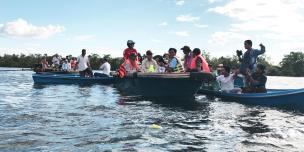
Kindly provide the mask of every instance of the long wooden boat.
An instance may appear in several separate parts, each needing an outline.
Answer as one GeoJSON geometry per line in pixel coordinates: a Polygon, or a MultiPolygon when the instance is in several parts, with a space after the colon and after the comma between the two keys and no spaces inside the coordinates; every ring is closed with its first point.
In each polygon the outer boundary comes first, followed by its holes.
{"type": "Polygon", "coordinates": [[[289,106],[299,108],[300,106],[303,110],[304,108],[304,89],[269,89],[267,93],[244,93],[240,94],[232,93],[225,93],[217,91],[200,89],[198,93],[221,98],[224,101],[233,101],[246,104],[262,105],[269,106],[289,106]]]}
{"type": "Polygon", "coordinates": [[[73,74],[33,74],[32,77],[33,77],[34,83],[39,84],[96,84],[113,84],[115,80],[115,78],[113,77],[80,77],[79,75],[73,74]]]}
{"type": "Polygon", "coordinates": [[[135,73],[127,76],[116,81],[115,86],[118,90],[124,94],[129,95],[138,95],[146,97],[159,98],[178,98],[182,99],[187,98],[193,98],[196,93],[201,86],[203,82],[209,81],[209,79],[213,76],[209,73],[195,73],[182,73],[176,74],[178,73],[168,74],[156,74],[147,73],[149,74],[141,73],[135,73]]]}

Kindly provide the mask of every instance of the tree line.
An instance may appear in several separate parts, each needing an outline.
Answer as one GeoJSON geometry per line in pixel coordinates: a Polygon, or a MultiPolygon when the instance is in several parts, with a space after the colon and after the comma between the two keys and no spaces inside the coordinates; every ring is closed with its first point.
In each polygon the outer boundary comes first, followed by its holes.
{"type": "MultiPolygon", "coordinates": [[[[266,66],[267,75],[274,76],[285,76],[304,77],[304,52],[290,52],[290,54],[284,56],[282,60],[278,65],[274,65],[269,62],[270,58],[263,55],[258,58],[257,62],[266,66]]],[[[10,55],[6,54],[2,55],[4,56],[0,56],[0,67],[10,67],[29,68],[33,68],[35,64],[39,64],[43,56],[45,56],[50,64],[53,57],[46,54],[30,54],[28,55],[22,54],[19,55],[15,54],[10,55]]],[[[215,58],[217,57],[211,57],[209,53],[205,53],[204,56],[209,64],[211,64],[215,69],[217,64],[223,64],[231,67],[238,68],[240,63],[239,62],[237,56],[230,56],[215,58]]],[[[90,57],[91,67],[95,70],[99,68],[100,64],[100,58],[107,58],[109,63],[111,64],[111,70],[115,70],[119,68],[119,67],[122,62],[122,57],[112,57],[109,54],[101,56],[97,54],[91,54],[90,57]]],[[[72,55],[67,56],[72,58],[72,55]]]]}

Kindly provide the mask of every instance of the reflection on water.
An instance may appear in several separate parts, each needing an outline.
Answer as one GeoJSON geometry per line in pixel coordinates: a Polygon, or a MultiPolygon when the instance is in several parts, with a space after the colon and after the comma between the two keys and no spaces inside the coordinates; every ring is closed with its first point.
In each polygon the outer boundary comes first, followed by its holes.
{"type": "MultiPolygon", "coordinates": [[[[89,86],[69,85],[34,85],[31,76],[31,72],[21,71],[11,71],[0,74],[0,123],[0,151],[104,151],[108,150],[127,151],[252,151],[303,151],[304,147],[302,143],[304,136],[304,120],[303,113],[268,107],[264,107],[217,101],[219,99],[209,99],[204,96],[198,96],[192,100],[178,100],[148,99],[136,96],[121,96],[116,89],[110,86],[94,85],[89,86]],[[153,129],[152,124],[160,125],[162,129],[153,129]]],[[[297,81],[294,79],[285,81],[297,81]]]]}

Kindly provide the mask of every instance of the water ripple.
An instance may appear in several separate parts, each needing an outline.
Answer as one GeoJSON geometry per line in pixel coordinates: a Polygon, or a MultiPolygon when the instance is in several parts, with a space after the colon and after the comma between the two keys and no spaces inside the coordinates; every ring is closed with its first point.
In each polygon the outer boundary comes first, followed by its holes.
{"type": "MultiPolygon", "coordinates": [[[[166,102],[156,99],[147,99],[136,96],[122,96],[113,86],[92,85],[88,86],[70,85],[34,85],[29,71],[0,72],[0,95],[0,151],[7,151],[304,151],[304,146],[302,142],[304,138],[304,114],[300,112],[289,111],[281,109],[244,105],[233,103],[223,102],[217,99],[209,99],[204,96],[198,96],[192,101],[176,101],[166,102]],[[152,128],[153,124],[160,125],[160,129],[152,128]]],[[[270,82],[281,81],[282,78],[271,78],[270,82]]]]}

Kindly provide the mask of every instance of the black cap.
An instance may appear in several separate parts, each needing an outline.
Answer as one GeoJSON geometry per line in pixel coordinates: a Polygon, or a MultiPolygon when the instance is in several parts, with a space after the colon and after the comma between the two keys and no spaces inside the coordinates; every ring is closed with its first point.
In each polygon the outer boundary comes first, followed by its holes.
{"type": "Polygon", "coordinates": [[[188,46],[183,46],[185,47],[181,48],[181,50],[190,50],[191,51],[190,47],[188,46]]]}

